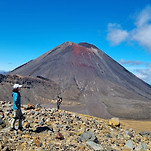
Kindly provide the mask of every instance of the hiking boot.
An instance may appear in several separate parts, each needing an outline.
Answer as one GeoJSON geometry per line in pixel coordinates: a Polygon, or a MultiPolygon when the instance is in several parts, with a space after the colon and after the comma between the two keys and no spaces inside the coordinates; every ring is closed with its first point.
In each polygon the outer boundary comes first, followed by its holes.
{"type": "Polygon", "coordinates": [[[24,130],[23,127],[19,127],[18,130],[23,131],[24,130]]]}

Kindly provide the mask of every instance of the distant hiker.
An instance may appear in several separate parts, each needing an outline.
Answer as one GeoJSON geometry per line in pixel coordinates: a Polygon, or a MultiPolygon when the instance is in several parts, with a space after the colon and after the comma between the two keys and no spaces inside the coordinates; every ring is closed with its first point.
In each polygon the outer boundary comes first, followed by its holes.
{"type": "Polygon", "coordinates": [[[13,89],[12,95],[13,101],[13,108],[12,106],[14,116],[13,117],[11,124],[11,130],[15,130],[15,123],[17,119],[19,119],[19,123],[18,128],[20,130],[22,130],[22,119],[23,117],[21,109],[21,97],[20,92],[22,85],[16,84],[14,84],[13,89]]]}
{"type": "Polygon", "coordinates": [[[59,96],[57,96],[57,108],[59,111],[60,107],[60,106],[62,102],[62,98],[59,96]]]}

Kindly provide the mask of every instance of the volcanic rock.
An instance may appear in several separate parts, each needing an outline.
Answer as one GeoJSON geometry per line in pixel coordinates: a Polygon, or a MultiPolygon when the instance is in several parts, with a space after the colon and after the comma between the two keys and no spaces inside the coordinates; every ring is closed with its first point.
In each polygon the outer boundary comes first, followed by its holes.
{"type": "Polygon", "coordinates": [[[113,118],[109,120],[109,125],[112,126],[119,126],[120,125],[119,118],[113,118]]]}
{"type": "MultiPolygon", "coordinates": [[[[101,119],[96,117],[80,114],[75,113],[62,110],[58,110],[49,108],[40,108],[38,112],[36,109],[31,109],[27,110],[23,108],[21,108],[24,114],[25,118],[23,121],[24,131],[19,131],[18,129],[14,131],[10,131],[10,124],[12,119],[13,119],[11,110],[3,119],[6,124],[6,127],[0,128],[0,150],[17,150],[22,151],[26,150],[31,151],[35,150],[44,151],[54,151],[63,150],[82,151],[82,150],[86,151],[103,150],[107,151],[111,150],[116,151],[125,150],[142,150],[147,151],[151,150],[151,134],[148,133],[148,138],[144,139],[141,134],[137,133],[132,129],[125,129],[124,124],[114,128],[108,125],[108,120],[101,119]],[[125,131],[130,131],[134,135],[128,137],[125,131]],[[44,125],[40,125],[40,121],[45,117],[44,125]],[[26,122],[30,123],[30,127],[26,127],[26,122]],[[79,116],[78,120],[75,116],[79,116]],[[77,140],[82,139],[82,142],[77,140]],[[66,126],[69,128],[65,130],[66,126]]],[[[0,107],[1,109],[3,104],[3,109],[4,115],[6,112],[12,104],[5,101],[0,101],[0,107]]]]}

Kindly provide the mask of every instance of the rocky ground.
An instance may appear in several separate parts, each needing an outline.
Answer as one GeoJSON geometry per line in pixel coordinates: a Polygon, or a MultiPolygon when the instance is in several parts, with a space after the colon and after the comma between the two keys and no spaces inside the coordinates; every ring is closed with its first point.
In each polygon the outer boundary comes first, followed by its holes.
{"type": "Polygon", "coordinates": [[[151,133],[148,131],[144,131],[137,133],[132,129],[128,129],[121,125],[118,118],[114,118],[109,120],[105,120],[90,116],[73,113],[62,110],[57,111],[55,108],[43,108],[39,105],[34,106],[32,105],[22,105],[22,111],[25,118],[23,122],[23,131],[17,130],[17,124],[16,126],[16,130],[10,132],[10,123],[12,119],[12,104],[4,102],[5,101],[0,101],[0,150],[3,151],[50,151],[112,151],[130,151],[134,150],[139,151],[147,151],[151,150],[151,133]]]}

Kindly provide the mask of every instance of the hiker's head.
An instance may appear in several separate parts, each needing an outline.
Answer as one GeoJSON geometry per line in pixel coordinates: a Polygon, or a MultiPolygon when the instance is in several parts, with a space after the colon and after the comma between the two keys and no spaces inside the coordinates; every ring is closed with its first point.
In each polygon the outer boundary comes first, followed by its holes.
{"type": "Polygon", "coordinates": [[[14,84],[13,87],[13,92],[17,92],[21,90],[22,85],[16,84],[14,84]]]}
{"type": "Polygon", "coordinates": [[[57,97],[57,98],[62,100],[62,97],[58,96],[57,97]]]}

